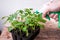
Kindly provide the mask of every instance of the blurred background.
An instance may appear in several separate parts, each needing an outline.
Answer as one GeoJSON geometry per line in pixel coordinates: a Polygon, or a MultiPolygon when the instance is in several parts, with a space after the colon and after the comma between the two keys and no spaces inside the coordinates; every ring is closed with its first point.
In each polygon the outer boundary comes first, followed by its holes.
{"type": "MultiPolygon", "coordinates": [[[[38,9],[39,11],[43,4],[44,4],[50,0],[0,0],[0,18],[3,16],[5,16],[15,12],[16,10],[20,9],[29,8],[33,8],[34,10],[38,9]]],[[[4,26],[2,23],[5,21],[1,20],[0,23],[0,29],[1,31],[4,26]]]]}

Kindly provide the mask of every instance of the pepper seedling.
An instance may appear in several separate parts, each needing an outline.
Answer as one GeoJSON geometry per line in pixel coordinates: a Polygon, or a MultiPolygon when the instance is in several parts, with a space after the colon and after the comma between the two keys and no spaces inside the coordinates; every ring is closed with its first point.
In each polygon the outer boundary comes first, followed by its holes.
{"type": "MultiPolygon", "coordinates": [[[[27,37],[29,34],[28,30],[29,32],[29,28],[30,28],[32,32],[34,30],[35,32],[36,27],[40,27],[40,28],[44,26],[44,25],[38,23],[38,22],[42,22],[45,23],[47,21],[43,19],[41,14],[40,13],[38,14],[35,13],[32,8],[27,8],[23,10],[18,10],[14,13],[8,16],[6,21],[7,21],[11,24],[8,28],[9,31],[13,30],[14,28],[14,30],[19,29],[20,31],[20,35],[23,31],[26,35],[27,37]]],[[[5,17],[2,17],[3,20],[5,17]]]]}

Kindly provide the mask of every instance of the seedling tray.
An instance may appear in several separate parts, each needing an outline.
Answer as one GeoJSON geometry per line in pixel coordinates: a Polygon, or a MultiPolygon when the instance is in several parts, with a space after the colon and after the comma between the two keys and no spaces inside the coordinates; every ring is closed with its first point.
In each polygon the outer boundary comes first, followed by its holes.
{"type": "MultiPolygon", "coordinates": [[[[11,31],[13,39],[14,40],[34,40],[34,39],[38,34],[40,32],[40,28],[37,28],[34,32],[30,33],[28,37],[24,36],[19,36],[21,35],[17,29],[17,32],[14,31],[16,30],[13,30],[11,31]]],[[[23,33],[23,35],[24,35],[24,34],[23,33]]]]}

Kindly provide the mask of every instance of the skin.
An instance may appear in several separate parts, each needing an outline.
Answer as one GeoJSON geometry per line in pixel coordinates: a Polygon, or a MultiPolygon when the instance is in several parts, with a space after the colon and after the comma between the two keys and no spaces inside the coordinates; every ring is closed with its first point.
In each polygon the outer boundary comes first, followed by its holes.
{"type": "MultiPolygon", "coordinates": [[[[60,11],[60,0],[54,0],[52,1],[51,1],[45,4],[46,5],[42,6],[46,8],[44,9],[42,17],[47,20],[46,18],[46,14],[47,14],[56,21],[58,21],[58,15],[56,14],[49,14],[49,12],[53,12],[60,11]]],[[[49,29],[49,28],[56,29],[60,29],[58,27],[58,23],[57,22],[53,23],[52,19],[51,21],[47,21],[45,25],[45,27],[49,29]],[[52,23],[51,24],[51,22],[52,22],[52,23]],[[47,26],[47,24],[48,24],[48,25],[47,26]]]]}
{"type": "Polygon", "coordinates": [[[1,35],[0,36],[0,40],[13,40],[12,37],[11,33],[9,32],[7,27],[4,27],[1,35]]]}
{"type": "Polygon", "coordinates": [[[58,17],[57,16],[59,15],[55,14],[51,14],[49,15],[48,12],[51,12],[60,11],[60,0],[53,0],[55,1],[51,1],[44,5],[46,7],[44,12],[43,13],[42,17],[46,19],[45,17],[46,15],[47,14],[52,18],[56,20],[57,21],[58,21],[58,17]]]}

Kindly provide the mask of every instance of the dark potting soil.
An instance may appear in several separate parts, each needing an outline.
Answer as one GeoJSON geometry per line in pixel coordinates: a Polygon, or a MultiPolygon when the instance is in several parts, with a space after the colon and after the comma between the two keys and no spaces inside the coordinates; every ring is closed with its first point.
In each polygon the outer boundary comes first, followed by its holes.
{"type": "Polygon", "coordinates": [[[26,37],[24,32],[22,32],[22,35],[19,30],[13,30],[11,31],[13,39],[14,40],[34,40],[35,36],[36,37],[40,30],[39,26],[37,29],[36,27],[36,30],[32,32],[29,30],[29,34],[28,37],[26,37]]]}

